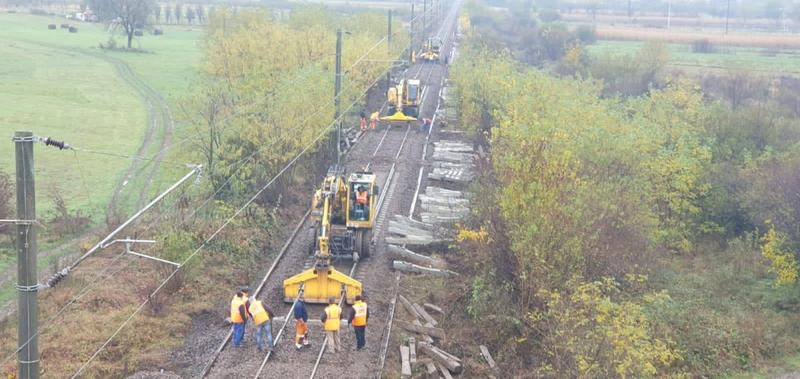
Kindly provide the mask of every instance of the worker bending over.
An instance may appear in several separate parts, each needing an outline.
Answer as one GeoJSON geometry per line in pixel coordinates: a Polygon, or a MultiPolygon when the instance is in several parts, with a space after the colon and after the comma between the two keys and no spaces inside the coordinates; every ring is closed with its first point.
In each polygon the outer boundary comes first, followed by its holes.
{"type": "Polygon", "coordinates": [[[330,296],[329,300],[329,304],[325,309],[321,316],[321,320],[324,328],[330,349],[334,353],[341,350],[339,335],[341,316],[342,309],[336,303],[336,298],[330,296]]]}
{"type": "Polygon", "coordinates": [[[248,314],[249,303],[248,299],[249,293],[249,288],[246,287],[239,290],[231,301],[230,312],[230,320],[232,324],[233,332],[232,338],[233,346],[236,347],[240,347],[244,338],[246,321],[250,315],[248,314]]]}
{"type": "Polygon", "coordinates": [[[295,326],[296,328],[295,345],[298,350],[310,344],[308,340],[308,328],[307,323],[308,319],[308,315],[302,295],[296,301],[293,312],[296,321],[295,326]]]}
{"type": "Polygon", "coordinates": [[[263,341],[265,335],[268,342],[268,348],[271,352],[273,348],[273,339],[271,327],[271,321],[273,314],[270,309],[264,307],[261,301],[253,297],[250,300],[250,304],[248,310],[253,320],[256,327],[256,341],[258,350],[263,352],[263,341]]]}
{"type": "Polygon", "coordinates": [[[366,341],[365,336],[365,331],[369,315],[368,307],[361,295],[356,295],[348,321],[349,324],[353,326],[357,342],[356,346],[356,350],[361,350],[365,348],[366,341]]]}

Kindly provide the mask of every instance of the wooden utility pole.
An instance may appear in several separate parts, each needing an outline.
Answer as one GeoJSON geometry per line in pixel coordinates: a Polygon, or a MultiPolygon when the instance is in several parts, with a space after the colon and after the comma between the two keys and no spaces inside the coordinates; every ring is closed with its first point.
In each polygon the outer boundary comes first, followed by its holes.
{"type": "Polygon", "coordinates": [[[414,38],[415,16],[415,6],[412,0],[411,9],[411,18],[409,30],[410,35],[410,39],[409,52],[410,52],[409,61],[413,63],[414,57],[414,38]]]}
{"type": "Polygon", "coordinates": [[[341,156],[341,120],[339,120],[341,113],[341,98],[340,100],[342,69],[341,65],[342,51],[342,31],[340,27],[336,33],[336,47],[335,70],[336,70],[335,77],[335,99],[334,97],[335,104],[336,140],[336,164],[339,165],[341,156]]]}
{"type": "Polygon", "coordinates": [[[423,13],[422,17],[423,17],[422,37],[423,38],[427,37],[426,36],[427,26],[427,0],[423,0],[423,13]]]}
{"type": "Polygon", "coordinates": [[[728,34],[729,26],[730,5],[730,0],[728,0],[727,3],[726,13],[725,26],[725,34],[728,34]]]}
{"type": "Polygon", "coordinates": [[[389,52],[390,53],[391,53],[392,45],[392,9],[388,10],[388,19],[387,44],[389,52]]]}
{"type": "Polygon", "coordinates": [[[17,131],[13,139],[15,144],[16,162],[17,210],[17,225],[16,246],[18,254],[18,280],[17,284],[18,296],[18,378],[34,379],[39,377],[38,324],[38,308],[37,297],[38,289],[37,266],[37,249],[36,230],[33,225],[36,218],[35,205],[35,199],[33,145],[35,138],[32,132],[26,131],[17,131]]]}

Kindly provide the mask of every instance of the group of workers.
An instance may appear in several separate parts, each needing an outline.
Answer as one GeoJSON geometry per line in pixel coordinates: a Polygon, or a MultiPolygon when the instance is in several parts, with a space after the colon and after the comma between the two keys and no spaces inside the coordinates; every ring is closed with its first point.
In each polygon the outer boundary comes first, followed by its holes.
{"type": "MultiPolygon", "coordinates": [[[[271,323],[274,314],[257,299],[249,296],[250,288],[244,287],[239,290],[231,301],[230,316],[233,332],[232,341],[234,347],[239,348],[243,343],[246,323],[248,319],[252,320],[256,327],[256,342],[259,352],[264,350],[264,343],[266,339],[268,348],[271,352],[274,346],[271,323]]],[[[331,297],[320,318],[327,338],[329,350],[334,353],[342,350],[339,335],[342,318],[342,309],[337,303],[336,298],[331,297]]],[[[369,316],[368,306],[361,295],[357,295],[347,320],[349,325],[353,326],[356,339],[356,351],[364,350],[366,344],[366,328],[369,316]]],[[[294,304],[293,313],[295,320],[295,346],[297,350],[310,345],[308,323],[309,319],[303,296],[301,294],[294,304]]]]}
{"type": "MultiPolygon", "coordinates": [[[[369,129],[375,129],[378,122],[380,118],[380,113],[377,111],[370,114],[369,121],[369,129]]],[[[360,113],[360,130],[363,131],[367,130],[367,117],[366,113],[363,109],[360,113]]]]}
{"type": "Polygon", "coordinates": [[[231,302],[230,313],[230,320],[233,330],[232,341],[234,347],[240,347],[243,341],[245,332],[245,326],[248,319],[252,319],[256,329],[255,333],[257,346],[259,351],[263,351],[264,347],[264,340],[266,339],[269,351],[273,349],[273,340],[271,326],[271,321],[273,314],[269,309],[264,306],[260,300],[249,296],[250,290],[247,286],[239,290],[233,298],[231,302]]]}

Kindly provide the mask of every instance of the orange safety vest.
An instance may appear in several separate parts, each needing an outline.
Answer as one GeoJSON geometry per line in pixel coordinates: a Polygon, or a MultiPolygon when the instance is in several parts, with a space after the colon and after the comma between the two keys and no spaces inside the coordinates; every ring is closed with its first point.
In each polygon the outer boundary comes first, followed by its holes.
{"type": "Polygon", "coordinates": [[[356,193],[356,199],[357,203],[366,205],[367,204],[368,196],[368,192],[366,191],[361,191],[356,193]]]}
{"type": "Polygon", "coordinates": [[[260,300],[254,300],[250,305],[249,309],[249,313],[251,314],[254,321],[255,325],[260,325],[265,322],[269,320],[269,316],[262,304],[260,300]]]}
{"type": "Polygon", "coordinates": [[[325,308],[326,318],[324,325],[324,331],[339,331],[340,327],[341,308],[337,304],[332,304],[325,308]]]}
{"type": "Polygon", "coordinates": [[[367,304],[362,301],[358,301],[353,304],[353,308],[355,312],[354,318],[352,322],[352,326],[366,326],[367,322],[367,304]]]}
{"type": "Polygon", "coordinates": [[[245,303],[239,296],[234,296],[231,302],[230,311],[230,318],[231,322],[237,324],[246,322],[242,318],[239,311],[239,307],[245,303]]]}

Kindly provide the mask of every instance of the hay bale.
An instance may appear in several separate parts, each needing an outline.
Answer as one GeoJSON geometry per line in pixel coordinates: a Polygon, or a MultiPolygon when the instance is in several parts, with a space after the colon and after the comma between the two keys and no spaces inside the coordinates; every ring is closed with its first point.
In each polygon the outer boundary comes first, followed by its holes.
{"type": "Polygon", "coordinates": [[[69,33],[76,33],[78,32],[78,28],[73,26],[70,26],[69,29],[69,33]]]}
{"type": "Polygon", "coordinates": [[[57,25],[55,24],[49,24],[48,27],[49,30],[53,30],[57,29],[57,25]]]}
{"type": "Polygon", "coordinates": [[[135,30],[134,32],[134,36],[141,37],[143,36],[143,32],[140,30],[135,30]]]}
{"type": "Polygon", "coordinates": [[[163,29],[157,28],[156,27],[153,31],[153,34],[156,35],[163,35],[163,29]]]}
{"type": "Polygon", "coordinates": [[[67,29],[71,26],[68,24],[60,24],[60,28],[63,29],[67,29]]]}

